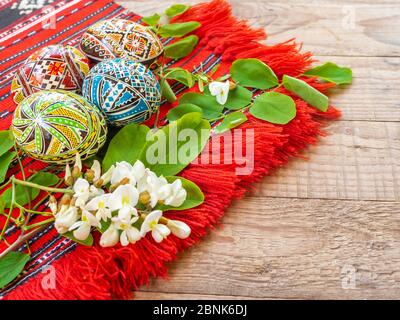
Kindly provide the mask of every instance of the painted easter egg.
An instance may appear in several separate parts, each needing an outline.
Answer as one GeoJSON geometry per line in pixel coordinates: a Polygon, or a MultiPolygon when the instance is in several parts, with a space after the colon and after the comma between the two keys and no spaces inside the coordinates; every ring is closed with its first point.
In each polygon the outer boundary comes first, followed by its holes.
{"type": "Polygon", "coordinates": [[[158,81],[152,72],[146,68],[143,64],[129,60],[117,58],[117,59],[106,60],[93,67],[84,81],[82,95],[93,104],[97,106],[106,116],[107,121],[112,125],[119,126],[134,122],[139,123],[146,121],[159,108],[161,99],[161,89],[158,81]]]}
{"type": "Polygon", "coordinates": [[[133,60],[148,65],[155,61],[163,52],[163,46],[157,35],[148,28],[144,26],[128,20],[120,19],[111,19],[97,22],[86,30],[81,39],[80,48],[90,58],[96,61],[101,61],[106,59],[119,58],[123,58],[133,60]]]}
{"type": "Polygon", "coordinates": [[[31,157],[45,162],[56,163],[64,163],[74,159],[76,153],[79,152],[83,158],[87,158],[95,154],[102,146],[106,140],[107,130],[106,122],[104,117],[99,110],[82,97],[72,92],[60,90],[50,90],[35,93],[23,100],[17,107],[14,113],[11,129],[18,146],[31,157]]]}
{"type": "Polygon", "coordinates": [[[47,90],[60,89],[80,93],[83,81],[89,70],[89,61],[83,53],[74,47],[59,45],[51,45],[40,49],[28,57],[24,63],[17,71],[13,79],[11,89],[14,96],[14,101],[18,104],[26,97],[41,90],[47,90]]]}

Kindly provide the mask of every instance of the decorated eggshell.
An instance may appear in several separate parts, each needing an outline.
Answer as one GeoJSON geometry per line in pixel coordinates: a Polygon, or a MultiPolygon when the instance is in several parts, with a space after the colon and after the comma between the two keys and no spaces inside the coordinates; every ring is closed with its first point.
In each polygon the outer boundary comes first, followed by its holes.
{"type": "Polygon", "coordinates": [[[106,59],[119,58],[123,58],[133,60],[148,65],[155,61],[163,52],[163,46],[157,35],[148,28],[144,26],[128,20],[120,19],[112,19],[100,21],[88,28],[86,32],[82,35],[80,46],[82,51],[90,58],[96,61],[101,61],[106,59]]]}
{"type": "Polygon", "coordinates": [[[117,58],[117,59],[106,60],[93,67],[84,81],[82,92],[83,96],[99,108],[106,116],[107,121],[112,125],[119,126],[134,122],[139,123],[146,121],[159,108],[161,99],[161,90],[158,81],[152,72],[146,68],[143,64],[129,60],[117,58]]]}
{"type": "Polygon", "coordinates": [[[106,122],[103,115],[98,110],[82,97],[72,92],[60,90],[45,91],[37,92],[23,100],[17,107],[14,113],[11,128],[17,144],[21,149],[33,158],[46,162],[55,163],[64,163],[74,159],[76,153],[79,152],[83,158],[87,158],[95,154],[104,143],[106,139],[107,129],[106,122]]]}
{"type": "Polygon", "coordinates": [[[18,104],[26,97],[40,90],[45,90],[60,89],[80,93],[83,80],[89,71],[89,62],[86,56],[76,48],[70,46],[56,45],[51,45],[40,49],[27,58],[23,65],[17,71],[12,82],[11,90],[14,96],[14,101],[18,104]]]}

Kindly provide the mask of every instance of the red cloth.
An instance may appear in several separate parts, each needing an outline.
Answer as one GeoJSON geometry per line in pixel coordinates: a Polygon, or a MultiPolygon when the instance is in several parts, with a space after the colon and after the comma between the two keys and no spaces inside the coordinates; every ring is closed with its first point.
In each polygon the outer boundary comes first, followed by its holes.
{"type": "MultiPolygon", "coordinates": [[[[326,119],[335,119],[341,114],[331,106],[326,114],[319,112],[294,96],[297,107],[297,118],[285,126],[275,125],[252,118],[241,128],[254,130],[254,169],[250,175],[238,176],[235,171],[240,164],[191,164],[182,172],[182,176],[197,183],[205,194],[205,203],[199,207],[181,212],[167,212],[165,216],[186,222],[193,229],[190,238],[183,240],[171,236],[160,244],[156,244],[150,236],[129,247],[100,248],[97,235],[94,248],[81,246],[61,237],[50,227],[30,241],[32,256],[25,273],[9,286],[0,292],[0,297],[7,299],[97,299],[130,298],[132,290],[148,282],[150,277],[165,276],[167,272],[166,263],[174,259],[177,253],[189,247],[198,241],[217,223],[233,199],[242,197],[253,182],[257,181],[274,169],[286,163],[290,157],[295,156],[309,144],[317,142],[318,136],[322,134],[321,127],[326,119]],[[42,268],[54,266],[56,278],[55,290],[43,287],[43,280],[49,273],[42,268]]],[[[215,0],[210,3],[197,5],[175,20],[180,21],[196,20],[203,24],[195,33],[200,37],[199,45],[189,57],[173,62],[173,66],[178,66],[193,70],[201,65],[207,72],[220,63],[216,76],[227,73],[233,60],[246,57],[259,58],[268,64],[280,78],[284,74],[297,76],[309,67],[312,61],[311,53],[301,53],[298,46],[292,41],[272,46],[259,44],[265,37],[264,31],[251,29],[246,22],[238,20],[232,16],[229,4],[223,0],[215,0]]],[[[0,45],[0,102],[1,130],[9,127],[14,106],[10,94],[10,82],[15,70],[29,54],[43,46],[59,43],[77,46],[81,35],[88,26],[101,19],[117,17],[138,21],[140,17],[127,11],[109,0],[93,1],[79,1],[64,9],[62,3],[55,29],[43,29],[40,23],[11,37],[0,45]]],[[[26,158],[22,161],[27,173],[45,168],[46,164],[26,158]]],[[[318,84],[314,80],[304,79],[321,91],[327,90],[329,85],[318,84]]],[[[239,143],[245,148],[247,140],[234,137],[232,146],[239,143]]],[[[17,232],[11,228],[7,234],[10,242],[18,236],[17,232]]],[[[174,84],[174,90],[180,94],[185,88],[174,84]]],[[[164,116],[171,106],[164,104],[161,109],[164,116]]],[[[18,176],[18,167],[9,172],[18,176]]],[[[218,143],[213,143],[208,149],[219,147],[218,143]]],[[[221,153],[230,152],[225,143],[225,150],[221,149],[221,153]]],[[[0,217],[0,226],[5,220],[0,217]]],[[[3,243],[0,251],[6,249],[3,243]]]]}

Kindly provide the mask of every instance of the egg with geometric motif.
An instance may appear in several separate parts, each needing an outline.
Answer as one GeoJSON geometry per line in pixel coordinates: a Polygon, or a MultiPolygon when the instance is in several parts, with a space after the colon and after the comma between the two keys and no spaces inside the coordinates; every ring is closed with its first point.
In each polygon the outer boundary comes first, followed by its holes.
{"type": "Polygon", "coordinates": [[[89,27],[82,36],[80,46],[81,50],[91,59],[98,62],[108,59],[119,58],[123,58],[149,65],[155,61],[163,52],[163,45],[157,35],[147,27],[129,20],[115,18],[100,21],[89,27]]]}
{"type": "Polygon", "coordinates": [[[106,141],[107,131],[107,127],[105,119],[101,112],[82,97],[72,92],[60,90],[50,90],[35,93],[26,98],[19,104],[14,112],[11,128],[12,133],[19,148],[33,158],[42,161],[52,163],[65,163],[73,160],[78,151],[84,159],[96,154],[106,141]]]}
{"type": "Polygon", "coordinates": [[[105,60],[93,67],[83,83],[82,94],[85,98],[100,109],[105,114],[107,122],[115,126],[122,126],[131,123],[141,123],[147,120],[158,110],[161,100],[161,91],[159,83],[154,74],[147,68],[143,64],[129,60],[118,58],[117,59],[105,60]]]}
{"type": "Polygon", "coordinates": [[[27,58],[21,67],[17,70],[12,82],[11,90],[14,97],[14,101],[18,104],[25,98],[34,93],[43,90],[50,90],[57,89],[71,91],[77,93],[81,93],[83,80],[89,71],[89,60],[82,52],[71,46],[55,45],[51,45],[42,48],[35,52],[27,58]]]}

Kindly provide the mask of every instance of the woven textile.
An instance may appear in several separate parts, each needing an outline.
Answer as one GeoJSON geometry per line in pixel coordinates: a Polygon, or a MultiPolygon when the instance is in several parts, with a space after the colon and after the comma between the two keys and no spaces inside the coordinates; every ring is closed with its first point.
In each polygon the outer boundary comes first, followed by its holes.
{"type": "MultiPolygon", "coordinates": [[[[167,275],[166,263],[174,259],[177,253],[191,246],[206,234],[207,230],[218,222],[233,199],[242,197],[252,182],[257,181],[274,169],[286,163],[290,157],[295,156],[309,144],[317,142],[318,136],[322,134],[321,127],[325,120],[338,118],[339,112],[331,106],[327,113],[321,113],[293,95],[297,108],[297,118],[285,126],[275,125],[252,118],[241,128],[254,130],[254,169],[250,174],[239,176],[235,173],[239,163],[221,164],[193,163],[182,172],[182,176],[197,183],[205,194],[205,203],[199,207],[177,213],[166,212],[168,218],[181,220],[191,226],[192,234],[188,239],[182,240],[172,236],[158,245],[149,237],[127,247],[102,248],[97,245],[90,248],[79,245],[58,235],[54,228],[49,227],[36,234],[30,241],[31,259],[24,274],[0,292],[0,297],[7,299],[96,299],[129,298],[133,289],[148,282],[151,277],[167,275]],[[47,266],[52,266],[56,272],[56,289],[43,288],[42,280],[47,274],[47,266]]],[[[109,0],[76,0],[72,1],[53,1],[51,8],[45,6],[29,10],[21,15],[21,10],[15,10],[25,1],[2,1],[0,5],[0,109],[0,129],[8,129],[15,106],[10,91],[11,82],[16,70],[30,54],[43,46],[60,43],[77,47],[81,36],[88,27],[101,19],[120,18],[140,22],[139,16],[126,10],[109,0]],[[46,13],[57,10],[55,29],[46,17],[46,13]],[[7,23],[3,23],[3,16],[8,18],[7,23]]],[[[251,29],[246,22],[238,20],[232,16],[229,4],[223,0],[215,0],[210,3],[196,5],[175,21],[199,21],[203,26],[194,32],[201,40],[191,56],[178,61],[169,61],[168,66],[178,66],[196,72],[201,71],[210,72],[216,64],[221,64],[216,76],[226,74],[233,60],[250,57],[259,58],[270,66],[280,78],[283,74],[297,76],[309,68],[312,61],[311,53],[301,53],[298,46],[292,41],[271,46],[258,43],[266,37],[264,31],[251,29]]],[[[22,162],[28,176],[41,169],[57,171],[57,168],[25,157],[22,162]]],[[[318,83],[311,79],[303,79],[319,90],[325,92],[331,85],[318,83]]],[[[17,230],[11,225],[6,234],[11,243],[18,235],[17,230]]],[[[174,84],[173,89],[178,96],[186,90],[182,85],[174,84]]],[[[161,116],[165,115],[171,106],[164,102],[161,107],[161,116]]],[[[21,178],[18,167],[14,166],[9,173],[21,178]]],[[[245,140],[235,137],[232,142],[246,144],[245,140]]],[[[206,148],[211,153],[216,144],[212,144],[206,148]]],[[[162,39],[164,45],[173,39],[162,39]]],[[[28,250],[25,244],[19,250],[28,250]]],[[[2,243],[0,252],[6,248],[2,243]]],[[[1,216],[0,225],[5,221],[1,216]]]]}

